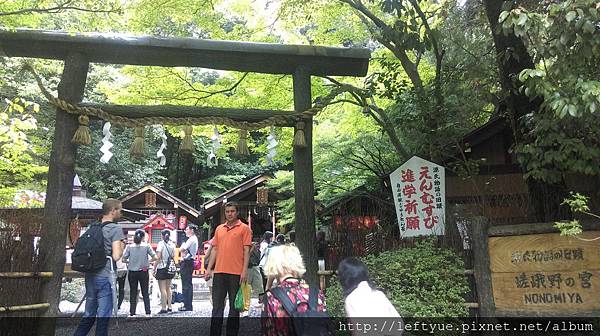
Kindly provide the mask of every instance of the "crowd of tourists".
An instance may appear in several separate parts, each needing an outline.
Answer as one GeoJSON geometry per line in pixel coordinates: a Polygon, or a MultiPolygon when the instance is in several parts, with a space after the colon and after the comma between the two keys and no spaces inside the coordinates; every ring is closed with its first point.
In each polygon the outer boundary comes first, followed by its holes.
{"type": "MultiPolygon", "coordinates": [[[[258,298],[258,304],[255,308],[261,310],[262,335],[329,335],[326,299],[322,290],[303,279],[306,270],[304,260],[291,235],[288,240],[282,233],[274,237],[272,232],[266,231],[260,242],[252,242],[252,230],[238,218],[238,205],[232,202],[225,204],[225,222],[217,227],[205,253],[205,279],[209,287],[212,309],[210,335],[221,335],[227,297],[229,305],[226,327],[226,335],[238,335],[240,324],[240,310],[236,309],[236,298],[241,285],[248,283],[254,296],[258,298]]],[[[171,241],[169,229],[161,232],[162,240],[157,244],[156,251],[148,244],[145,230],[136,230],[132,243],[125,247],[123,231],[115,222],[121,217],[122,205],[118,200],[108,199],[103,203],[103,215],[101,221],[91,226],[87,238],[92,237],[94,230],[102,233],[103,241],[102,248],[107,259],[97,270],[85,273],[86,295],[85,313],[75,333],[76,336],[87,335],[96,322],[96,335],[108,335],[109,319],[123,303],[125,279],[128,278],[130,290],[130,318],[137,317],[138,287],[141,292],[145,310],[142,316],[151,317],[149,290],[150,273],[158,281],[161,310],[156,315],[167,315],[173,312],[173,296],[171,282],[175,275],[175,244],[171,241]],[[151,260],[154,266],[151,270],[151,260]]],[[[364,317],[399,317],[398,313],[387,298],[370,280],[366,266],[357,258],[346,258],[338,265],[338,276],[344,295],[347,318],[364,317]]],[[[193,297],[192,274],[194,270],[194,260],[199,248],[195,225],[189,224],[185,231],[187,239],[180,247],[181,257],[179,266],[182,288],[183,304],[178,311],[193,311],[193,297]]]]}

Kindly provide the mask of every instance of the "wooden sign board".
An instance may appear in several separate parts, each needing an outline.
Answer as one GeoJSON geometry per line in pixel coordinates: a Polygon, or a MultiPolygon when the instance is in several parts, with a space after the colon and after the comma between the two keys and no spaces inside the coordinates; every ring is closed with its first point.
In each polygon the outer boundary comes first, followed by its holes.
{"type": "MultiPolygon", "coordinates": [[[[497,309],[564,311],[583,311],[600,310],[600,296],[597,291],[600,286],[600,240],[585,241],[571,237],[561,236],[557,233],[502,237],[489,237],[490,263],[494,301],[497,309]]],[[[600,237],[600,231],[586,231],[579,238],[589,239],[600,237]]]]}
{"type": "Polygon", "coordinates": [[[446,207],[445,194],[445,168],[432,162],[414,156],[390,174],[390,178],[400,232],[402,238],[429,235],[445,235],[445,211],[446,207]]]}

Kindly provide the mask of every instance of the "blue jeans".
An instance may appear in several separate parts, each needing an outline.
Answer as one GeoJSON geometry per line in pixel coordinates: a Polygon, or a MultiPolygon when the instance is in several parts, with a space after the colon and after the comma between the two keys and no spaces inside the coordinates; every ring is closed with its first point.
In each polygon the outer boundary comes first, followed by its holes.
{"type": "Polygon", "coordinates": [[[95,335],[100,336],[108,335],[109,318],[111,317],[113,308],[113,291],[111,287],[110,278],[106,277],[98,276],[94,274],[86,273],[85,276],[86,298],[85,312],[81,321],[73,336],[86,336],[96,321],[96,331],[95,335]]]}

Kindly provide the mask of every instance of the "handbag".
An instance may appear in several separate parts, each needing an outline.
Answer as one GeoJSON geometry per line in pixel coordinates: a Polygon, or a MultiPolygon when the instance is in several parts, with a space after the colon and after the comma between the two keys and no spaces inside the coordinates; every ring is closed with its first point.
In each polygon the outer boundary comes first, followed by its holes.
{"type": "Polygon", "coordinates": [[[201,270],[203,265],[202,264],[201,260],[199,259],[194,259],[193,266],[193,270],[198,271],[200,271],[201,270]]]}

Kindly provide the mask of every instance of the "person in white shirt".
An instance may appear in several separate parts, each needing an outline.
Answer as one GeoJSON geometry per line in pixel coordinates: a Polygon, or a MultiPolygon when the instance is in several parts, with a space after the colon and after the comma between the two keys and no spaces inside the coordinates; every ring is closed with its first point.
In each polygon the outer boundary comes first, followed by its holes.
{"type": "Polygon", "coordinates": [[[345,299],[345,307],[348,318],[370,318],[379,317],[400,318],[400,315],[382,291],[378,290],[370,281],[367,267],[358,258],[350,257],[341,261],[337,271],[345,299]]]}
{"type": "Polygon", "coordinates": [[[188,238],[181,246],[180,248],[182,260],[180,264],[180,271],[184,301],[184,305],[178,309],[181,311],[193,311],[192,301],[193,303],[193,294],[192,275],[194,268],[194,257],[196,256],[198,249],[198,241],[195,233],[197,229],[197,226],[193,224],[189,224],[185,230],[185,233],[188,238]]]}
{"type": "Polygon", "coordinates": [[[158,244],[156,252],[158,259],[157,263],[155,265],[155,278],[157,279],[160,295],[161,309],[157,314],[164,314],[172,312],[172,303],[171,282],[175,275],[174,273],[169,273],[169,265],[175,261],[173,261],[175,254],[175,246],[170,239],[170,232],[167,228],[161,231],[162,239],[158,244]]]}
{"type": "Polygon", "coordinates": [[[267,259],[266,254],[268,248],[273,238],[273,233],[270,231],[265,231],[263,235],[263,239],[260,244],[259,247],[261,254],[261,259],[259,265],[259,269],[262,277],[263,283],[263,288],[265,288],[266,287],[267,279],[265,275],[264,269],[266,264],[267,259]]]}

